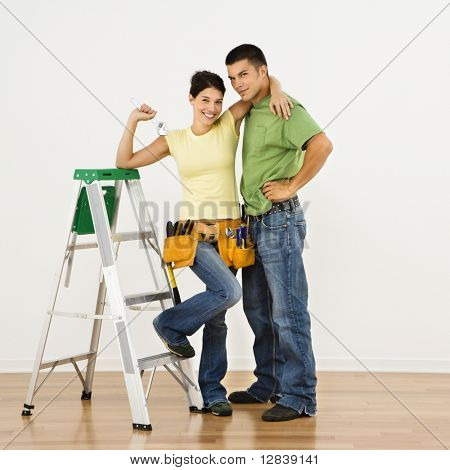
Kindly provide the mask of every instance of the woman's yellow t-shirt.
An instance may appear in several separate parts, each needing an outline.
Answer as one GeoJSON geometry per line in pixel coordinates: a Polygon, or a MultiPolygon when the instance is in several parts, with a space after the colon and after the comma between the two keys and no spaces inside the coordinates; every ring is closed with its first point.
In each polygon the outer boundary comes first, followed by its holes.
{"type": "Polygon", "coordinates": [[[239,201],[235,173],[235,157],[239,138],[235,129],[235,123],[231,113],[228,109],[215,123],[207,133],[200,136],[195,135],[190,128],[172,131],[165,136],[169,147],[170,153],[175,159],[183,188],[183,201],[180,211],[180,219],[184,220],[217,219],[235,219],[240,217],[239,201]]]}

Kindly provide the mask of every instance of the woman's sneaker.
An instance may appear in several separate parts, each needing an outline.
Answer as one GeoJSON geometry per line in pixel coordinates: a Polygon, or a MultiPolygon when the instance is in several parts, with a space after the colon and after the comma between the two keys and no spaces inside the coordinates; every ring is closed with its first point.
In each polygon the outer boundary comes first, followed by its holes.
{"type": "Polygon", "coordinates": [[[220,402],[213,405],[208,409],[213,415],[218,416],[231,416],[232,414],[232,408],[230,404],[226,402],[220,402]]]}
{"type": "Polygon", "coordinates": [[[164,344],[169,351],[178,356],[186,358],[191,358],[195,356],[195,351],[194,349],[189,342],[181,346],[175,345],[165,342],[164,344]]]}
{"type": "Polygon", "coordinates": [[[186,343],[182,345],[175,345],[171,344],[164,339],[155,329],[156,332],[163,343],[169,351],[178,356],[186,358],[191,358],[195,356],[195,351],[194,349],[189,342],[186,343]]]}

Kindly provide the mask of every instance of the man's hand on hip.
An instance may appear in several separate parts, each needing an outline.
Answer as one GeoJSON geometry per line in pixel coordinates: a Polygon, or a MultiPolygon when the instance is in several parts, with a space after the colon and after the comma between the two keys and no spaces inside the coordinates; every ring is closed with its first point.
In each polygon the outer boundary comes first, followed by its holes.
{"type": "Polygon", "coordinates": [[[273,202],[279,202],[284,201],[290,199],[296,195],[296,192],[292,188],[288,179],[285,180],[269,181],[263,185],[262,191],[265,197],[269,200],[273,202]]]}

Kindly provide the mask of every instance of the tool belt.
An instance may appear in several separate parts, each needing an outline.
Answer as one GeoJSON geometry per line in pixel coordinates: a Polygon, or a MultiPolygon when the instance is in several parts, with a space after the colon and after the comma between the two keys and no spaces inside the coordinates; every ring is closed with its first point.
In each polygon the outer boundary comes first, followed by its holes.
{"type": "Polygon", "coordinates": [[[163,259],[165,263],[173,263],[174,269],[193,265],[196,253],[198,242],[218,243],[218,251],[222,259],[228,267],[232,266],[237,269],[252,265],[255,261],[255,255],[254,246],[248,235],[248,226],[242,223],[241,219],[225,219],[223,220],[201,221],[179,221],[174,224],[170,222],[167,225],[167,237],[164,242],[163,259]],[[242,233],[246,234],[242,237],[242,233]]]}

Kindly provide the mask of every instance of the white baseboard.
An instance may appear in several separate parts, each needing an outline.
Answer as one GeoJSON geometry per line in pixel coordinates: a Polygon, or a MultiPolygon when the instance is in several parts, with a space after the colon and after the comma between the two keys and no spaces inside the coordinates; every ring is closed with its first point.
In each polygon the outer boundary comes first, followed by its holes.
{"type": "Polygon", "coordinates": [[[322,371],[367,371],[367,369],[373,372],[434,373],[450,373],[450,359],[401,359],[371,358],[359,358],[365,367],[362,366],[359,362],[352,358],[317,358],[317,370],[322,371]]]}
{"type": "MultiPolygon", "coordinates": [[[[328,358],[316,358],[317,371],[367,371],[367,369],[373,372],[399,372],[422,373],[450,373],[450,359],[397,359],[375,358],[364,358],[360,359],[366,368],[363,367],[359,362],[352,358],[328,358]]],[[[248,370],[252,371],[255,367],[253,358],[238,358],[229,358],[229,370],[248,370]]]]}
{"type": "MultiPolygon", "coordinates": [[[[450,373],[450,360],[444,359],[410,359],[362,358],[361,360],[370,371],[377,372],[399,372],[422,373],[450,373]]],[[[351,358],[316,358],[318,371],[366,371],[356,360],[351,358]]],[[[0,362],[0,373],[16,373],[31,372],[33,366],[34,360],[30,359],[26,360],[8,360],[2,359],[0,362]]],[[[249,357],[231,357],[229,360],[229,370],[253,371],[254,367],[254,359],[249,357]]],[[[104,358],[100,357],[97,362],[96,370],[101,371],[117,371],[121,370],[120,358],[104,358]]],[[[57,371],[74,371],[72,365],[66,365],[56,369],[57,371]]]]}

